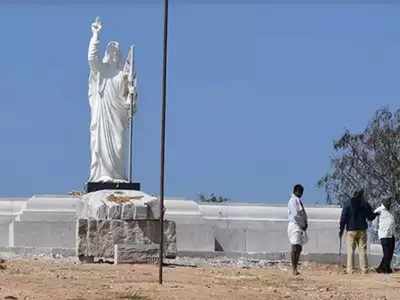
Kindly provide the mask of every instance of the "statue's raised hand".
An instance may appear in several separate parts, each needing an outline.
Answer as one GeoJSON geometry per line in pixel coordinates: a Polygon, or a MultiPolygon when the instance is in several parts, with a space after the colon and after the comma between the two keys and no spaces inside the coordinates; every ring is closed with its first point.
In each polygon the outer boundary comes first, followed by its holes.
{"type": "Polygon", "coordinates": [[[95,21],[91,24],[91,28],[93,35],[98,35],[102,28],[102,24],[99,18],[100,17],[96,17],[95,21]]]}

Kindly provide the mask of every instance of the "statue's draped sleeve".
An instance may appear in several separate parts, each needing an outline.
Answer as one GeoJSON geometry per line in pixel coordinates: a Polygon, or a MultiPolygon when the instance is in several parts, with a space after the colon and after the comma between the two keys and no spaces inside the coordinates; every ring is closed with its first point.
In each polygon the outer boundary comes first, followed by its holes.
{"type": "Polygon", "coordinates": [[[88,53],[88,59],[90,70],[90,71],[95,73],[99,71],[100,67],[99,48],[100,42],[97,34],[90,39],[88,53]]]}
{"type": "Polygon", "coordinates": [[[99,51],[100,43],[98,35],[93,35],[90,40],[89,44],[88,53],[88,61],[90,70],[89,81],[89,86],[88,95],[90,107],[93,108],[93,103],[94,99],[99,91],[99,86],[101,62],[99,56],[99,51]]]}

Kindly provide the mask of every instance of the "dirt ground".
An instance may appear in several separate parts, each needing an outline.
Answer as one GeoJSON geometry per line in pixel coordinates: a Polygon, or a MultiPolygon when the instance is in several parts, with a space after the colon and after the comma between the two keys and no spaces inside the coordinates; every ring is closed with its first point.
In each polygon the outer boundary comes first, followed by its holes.
{"type": "Polygon", "coordinates": [[[321,265],[305,263],[301,267],[302,275],[297,277],[291,276],[287,265],[279,264],[270,267],[246,269],[235,267],[196,267],[166,266],[164,274],[164,286],[159,286],[158,281],[158,267],[154,265],[122,265],[100,264],[80,264],[72,260],[62,259],[34,258],[30,259],[17,259],[6,262],[5,269],[0,269],[0,299],[17,300],[40,299],[40,300],[51,299],[87,300],[92,299],[134,299],[138,300],[163,299],[207,299],[241,299],[358,299],[362,300],[379,299],[400,299],[400,272],[389,275],[384,275],[373,273],[365,275],[358,274],[344,275],[343,270],[336,266],[321,265]]]}

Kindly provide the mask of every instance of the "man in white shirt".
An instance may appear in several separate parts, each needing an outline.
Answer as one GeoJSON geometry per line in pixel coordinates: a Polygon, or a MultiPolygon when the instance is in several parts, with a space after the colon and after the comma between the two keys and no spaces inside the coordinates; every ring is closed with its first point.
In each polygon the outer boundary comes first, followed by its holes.
{"type": "Polygon", "coordinates": [[[289,241],[291,245],[291,260],[293,272],[292,274],[296,276],[300,274],[297,269],[298,264],[303,245],[307,242],[308,238],[306,232],[308,225],[307,215],[305,211],[304,206],[300,198],[302,197],[304,190],[303,186],[299,184],[294,186],[293,193],[288,203],[288,235],[289,241]]]}
{"type": "Polygon", "coordinates": [[[390,212],[390,208],[392,200],[391,198],[387,198],[382,201],[382,205],[373,212],[379,214],[378,236],[381,242],[383,250],[383,257],[380,264],[375,270],[379,273],[392,273],[391,264],[392,259],[395,246],[394,229],[395,223],[393,215],[390,212]]]}

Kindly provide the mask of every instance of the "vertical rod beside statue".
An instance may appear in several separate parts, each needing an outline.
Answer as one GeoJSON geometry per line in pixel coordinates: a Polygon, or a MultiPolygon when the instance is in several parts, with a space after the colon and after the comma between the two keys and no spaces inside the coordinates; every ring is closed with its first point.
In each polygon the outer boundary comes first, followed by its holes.
{"type": "Polygon", "coordinates": [[[133,161],[133,117],[136,110],[137,96],[137,86],[136,73],[134,65],[134,48],[135,47],[131,46],[128,53],[127,60],[125,66],[126,69],[129,69],[129,75],[128,79],[129,85],[132,89],[132,93],[129,93],[130,97],[130,122],[129,143],[129,151],[128,168],[129,182],[132,183],[133,179],[132,171],[133,161]]]}

